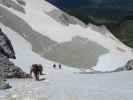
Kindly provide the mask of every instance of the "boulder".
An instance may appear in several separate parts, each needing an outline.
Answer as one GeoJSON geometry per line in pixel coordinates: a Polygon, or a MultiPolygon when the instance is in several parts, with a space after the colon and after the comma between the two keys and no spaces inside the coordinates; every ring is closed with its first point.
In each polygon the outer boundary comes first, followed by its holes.
{"type": "Polygon", "coordinates": [[[133,60],[129,60],[125,66],[126,69],[129,70],[133,70],[133,60]]]}
{"type": "Polygon", "coordinates": [[[7,83],[4,79],[0,78],[0,89],[10,89],[12,87],[8,84],[10,83],[7,83]]]}
{"type": "Polygon", "coordinates": [[[133,60],[132,59],[128,61],[125,66],[118,68],[115,70],[114,71],[114,72],[127,71],[133,70],[133,60]]]}

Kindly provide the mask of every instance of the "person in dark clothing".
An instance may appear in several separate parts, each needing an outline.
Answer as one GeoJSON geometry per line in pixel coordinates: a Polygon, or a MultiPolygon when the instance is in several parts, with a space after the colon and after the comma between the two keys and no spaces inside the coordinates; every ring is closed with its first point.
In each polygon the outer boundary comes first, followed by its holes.
{"type": "Polygon", "coordinates": [[[59,65],[59,69],[62,69],[62,67],[60,63],[59,65]]]}
{"type": "Polygon", "coordinates": [[[43,66],[40,64],[38,65],[39,69],[39,73],[40,75],[44,75],[43,72],[43,66]]]}
{"type": "Polygon", "coordinates": [[[37,64],[33,64],[30,71],[30,75],[32,76],[32,72],[33,73],[36,80],[39,81],[39,78],[40,70],[37,64]]]}
{"type": "Polygon", "coordinates": [[[56,64],[53,64],[53,68],[55,69],[56,68],[56,64]]]}

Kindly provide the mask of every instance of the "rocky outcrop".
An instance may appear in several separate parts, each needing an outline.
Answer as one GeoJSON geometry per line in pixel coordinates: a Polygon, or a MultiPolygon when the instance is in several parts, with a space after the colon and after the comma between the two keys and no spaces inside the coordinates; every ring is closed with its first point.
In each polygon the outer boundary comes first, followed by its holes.
{"type": "Polygon", "coordinates": [[[8,58],[5,58],[1,60],[0,58],[0,70],[2,75],[1,75],[4,79],[7,78],[30,78],[30,75],[25,73],[23,70],[15,65],[10,61],[9,60],[8,58]],[[3,60],[5,61],[2,61],[3,60]]]}
{"type": "Polygon", "coordinates": [[[5,79],[10,78],[29,78],[30,76],[30,75],[25,73],[25,72],[10,61],[9,58],[16,59],[14,50],[10,40],[8,38],[2,31],[0,28],[0,89],[6,89],[11,88],[9,84],[4,81],[5,79]]]}
{"type": "Polygon", "coordinates": [[[133,70],[133,60],[129,60],[125,66],[123,67],[121,67],[115,70],[114,72],[127,71],[133,70]]]}
{"type": "Polygon", "coordinates": [[[126,66],[127,70],[133,70],[133,60],[129,60],[126,65],[125,68],[126,66]]]}

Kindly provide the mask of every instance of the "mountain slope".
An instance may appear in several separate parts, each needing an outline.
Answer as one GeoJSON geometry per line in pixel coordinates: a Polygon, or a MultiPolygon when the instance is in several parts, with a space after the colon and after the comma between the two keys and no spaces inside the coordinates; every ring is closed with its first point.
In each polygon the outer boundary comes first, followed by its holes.
{"type": "MultiPolygon", "coordinates": [[[[42,35],[40,31],[38,32],[33,29],[27,20],[25,20],[26,16],[20,12],[5,7],[0,5],[0,17],[0,26],[6,34],[11,41],[14,47],[16,54],[17,59],[13,61],[15,64],[20,66],[24,71],[29,72],[31,64],[36,63],[41,63],[44,67],[44,73],[49,73],[40,78],[46,78],[46,80],[37,82],[32,79],[14,79],[8,80],[13,87],[12,89],[4,91],[0,91],[0,100],[59,100],[89,100],[87,99],[94,100],[132,100],[133,96],[133,90],[132,71],[130,72],[111,73],[107,74],[77,74],[81,71],[75,68],[71,68],[62,64],[62,69],[60,70],[52,68],[52,64],[58,62],[53,62],[42,57],[37,54],[43,55],[43,53],[48,53],[54,50],[57,52],[61,51],[60,49],[63,49],[64,53],[67,52],[68,54],[73,50],[70,56],[71,59],[75,52],[81,57],[81,52],[87,52],[83,56],[81,61],[88,60],[93,60],[90,58],[94,58],[94,54],[90,56],[87,55],[88,53],[97,53],[105,51],[106,53],[100,56],[95,58],[102,60],[97,61],[98,65],[95,68],[102,71],[108,70],[112,70],[120,66],[124,65],[127,61],[127,60],[132,58],[132,54],[131,49],[123,44],[112,35],[104,26],[100,27],[97,27],[93,25],[89,25],[88,28],[84,28],[78,25],[72,25],[68,26],[58,23],[62,27],[66,27],[72,30],[68,30],[69,33],[66,35],[70,35],[70,33],[77,32],[78,36],[77,37],[75,33],[73,37],[69,36],[71,40],[66,42],[60,42],[55,39],[50,38],[49,34],[50,30],[46,33],[42,35]],[[43,44],[44,40],[47,43],[52,43],[48,45],[43,44]],[[94,51],[87,50],[93,47],[94,51]],[[78,50],[73,49],[76,47],[78,50]],[[84,32],[80,34],[78,32],[84,32]],[[86,55],[88,57],[89,58],[85,58],[86,55]],[[10,17],[6,16],[9,14],[10,17]],[[102,47],[104,50],[101,50],[102,47]],[[40,47],[39,49],[36,47],[40,47]],[[71,48],[67,47],[70,46],[71,48]]],[[[55,32],[58,38],[63,38],[59,34],[55,32]]],[[[59,32],[62,32],[62,34],[65,34],[62,28],[59,32]]],[[[52,21],[56,23],[58,22],[51,18],[52,21]]],[[[49,28],[49,23],[44,23],[48,25],[47,27],[49,28]]],[[[57,24],[52,26],[56,28],[57,24]]],[[[58,57],[56,54],[54,57],[58,57]]],[[[77,66],[76,64],[73,65],[77,66]]],[[[34,21],[33,22],[35,25],[34,21]]],[[[82,67],[83,69],[83,64],[82,67]]]]}
{"type": "Polygon", "coordinates": [[[6,34],[11,41],[14,47],[16,54],[17,59],[13,61],[15,63],[21,67],[24,71],[29,72],[31,64],[36,63],[41,63],[44,67],[44,73],[48,73],[48,74],[41,77],[42,78],[46,77],[46,80],[37,82],[32,79],[12,79],[7,81],[12,85],[13,88],[9,90],[4,91],[0,91],[0,100],[12,100],[16,99],[21,100],[29,100],[27,99],[36,100],[86,100],[90,99],[95,100],[123,100],[121,99],[128,100],[132,100],[133,97],[132,92],[133,85],[132,76],[132,71],[130,72],[125,72],[105,74],[79,74],[77,73],[81,71],[78,69],[70,68],[70,67],[62,65],[62,70],[58,70],[58,67],[56,70],[52,68],[52,64],[57,62],[52,62],[45,59],[39,56],[39,55],[32,51],[32,47],[31,44],[20,35],[8,27],[2,24],[0,24],[0,26],[6,34]]]}
{"type": "Polygon", "coordinates": [[[130,48],[126,46],[113,36],[106,28],[107,27],[98,27],[90,24],[88,27],[82,27],[81,22],[78,23],[78,20],[75,20],[77,24],[72,24],[64,25],[59,22],[58,21],[54,16],[54,15],[49,14],[56,10],[56,14],[65,13],[63,12],[47,2],[43,0],[29,0],[24,2],[26,2],[26,3],[24,7],[25,11],[25,13],[23,13],[8,7],[1,4],[0,5],[0,16],[0,22],[17,32],[32,44],[32,49],[36,52],[40,54],[42,56],[50,60],[56,61],[61,63],[67,65],[74,67],[86,68],[95,66],[104,67],[108,66],[109,67],[114,69],[114,68],[122,66],[130,59],[132,58],[132,53],[130,48]],[[103,61],[104,55],[108,58],[109,61],[107,63],[99,64],[99,60],[102,56],[103,61]],[[116,56],[111,56],[111,54],[121,54],[121,56],[117,58],[116,56]],[[111,66],[111,64],[117,62],[117,64],[111,66]],[[123,59],[125,60],[120,60],[123,59]]]}

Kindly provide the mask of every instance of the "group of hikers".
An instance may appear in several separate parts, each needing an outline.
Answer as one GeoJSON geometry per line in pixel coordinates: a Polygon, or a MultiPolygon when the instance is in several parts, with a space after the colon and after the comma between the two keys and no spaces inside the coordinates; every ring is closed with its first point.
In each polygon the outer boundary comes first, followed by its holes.
{"type": "Polygon", "coordinates": [[[44,75],[43,72],[43,66],[40,64],[33,64],[30,71],[30,73],[31,77],[33,72],[35,79],[39,81],[39,75],[44,75]]]}
{"type": "MultiPolygon", "coordinates": [[[[39,81],[40,80],[39,77],[41,75],[45,75],[43,72],[43,66],[40,64],[32,64],[32,66],[30,70],[30,76],[32,76],[32,72],[35,78],[35,80],[39,81]]],[[[55,64],[53,64],[53,68],[56,69],[57,67],[57,65],[55,64]]],[[[63,69],[62,68],[61,64],[58,65],[59,69],[63,69]]]]}
{"type": "MultiPolygon", "coordinates": [[[[57,67],[57,65],[55,64],[53,64],[53,68],[56,69],[57,67]]],[[[59,69],[62,69],[62,67],[60,63],[58,66],[59,69]]]]}

